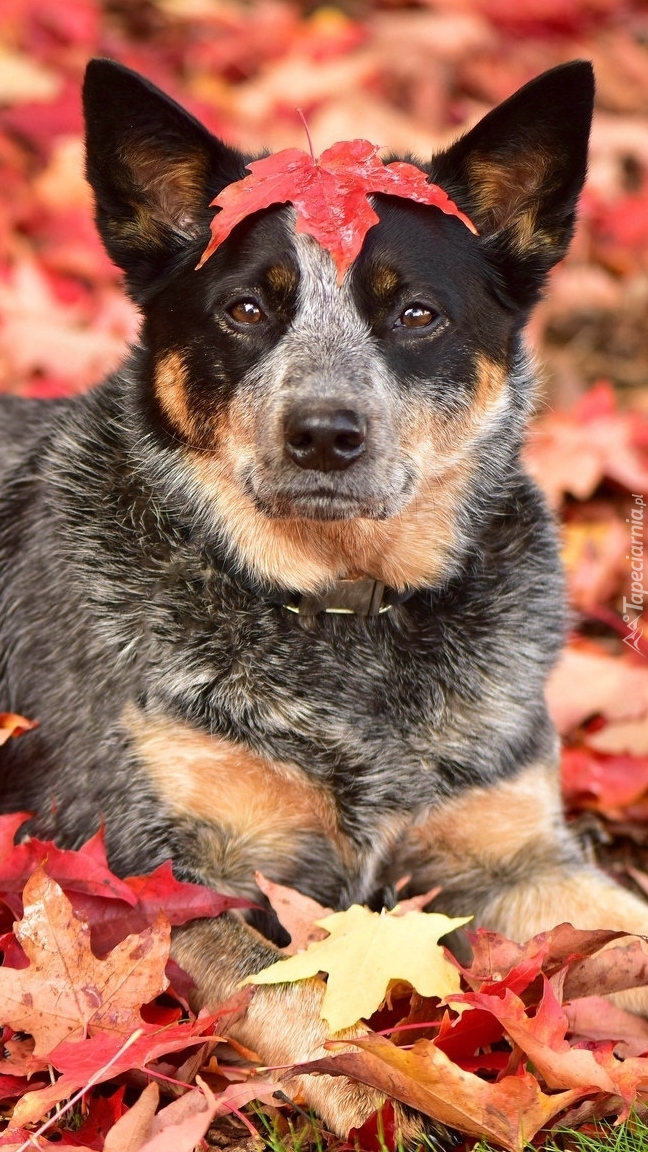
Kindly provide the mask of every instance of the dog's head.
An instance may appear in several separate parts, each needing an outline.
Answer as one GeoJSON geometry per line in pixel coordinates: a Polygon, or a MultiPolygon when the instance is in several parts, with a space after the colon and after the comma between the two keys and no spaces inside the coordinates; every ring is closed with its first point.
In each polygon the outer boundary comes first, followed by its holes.
{"type": "Polygon", "coordinates": [[[379,194],[373,201],[381,222],[369,231],[361,252],[340,286],[331,256],[309,236],[295,234],[293,209],[278,205],[247,217],[199,270],[195,268],[209,238],[210,202],[224,186],[244,176],[247,158],[218,140],[154,86],[116,63],[92,61],[84,84],[89,178],[95,191],[98,223],[107,251],[124,271],[129,289],[143,311],[147,409],[157,431],[164,483],[183,486],[195,520],[212,526],[239,565],[280,586],[312,590],[342,576],[368,574],[399,587],[429,583],[447,570],[461,550],[468,508],[507,482],[529,404],[529,379],[519,334],[550,270],[568,248],[585,171],[593,92],[592,69],[580,61],[546,72],[493,111],[465,136],[423,168],[476,224],[478,235],[438,209],[379,194]]]}

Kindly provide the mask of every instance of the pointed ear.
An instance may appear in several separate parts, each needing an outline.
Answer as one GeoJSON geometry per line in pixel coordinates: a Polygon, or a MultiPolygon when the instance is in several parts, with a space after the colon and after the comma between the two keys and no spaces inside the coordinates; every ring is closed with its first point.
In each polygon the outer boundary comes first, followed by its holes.
{"type": "Polygon", "coordinates": [[[244,177],[247,158],[212,136],[199,122],[148,81],[131,70],[110,60],[92,60],[87,67],[83,95],[86,130],[86,173],[95,195],[97,225],[109,255],[124,270],[131,293],[140,301],[176,255],[191,245],[199,254],[209,235],[209,226],[213,213],[208,204],[226,184],[244,177]]]}
{"type": "Polygon", "coordinates": [[[514,300],[525,307],[534,302],[551,267],[565,254],[574,229],[577,201],[586,176],[588,139],[593,107],[594,82],[592,66],[586,61],[575,61],[545,72],[488,114],[471,131],[432,161],[431,175],[472,219],[498,264],[514,300]]]}

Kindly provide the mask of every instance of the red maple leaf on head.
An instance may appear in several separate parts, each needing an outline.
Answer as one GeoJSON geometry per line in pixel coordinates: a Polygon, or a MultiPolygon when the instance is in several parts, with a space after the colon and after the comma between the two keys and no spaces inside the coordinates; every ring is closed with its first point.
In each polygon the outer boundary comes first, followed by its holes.
{"type": "Polygon", "coordinates": [[[238,223],[253,213],[277,203],[291,202],[297,213],[296,232],[309,234],[330,252],[336,265],[340,282],[360,251],[368,230],[380,220],[367,198],[372,194],[380,193],[397,196],[435,207],[458,218],[476,235],[476,228],[440,187],[429,182],[424,172],[414,165],[403,162],[383,163],[378,156],[379,147],[363,139],[335,143],[317,159],[296,147],[287,149],[248,164],[250,175],[228,186],[219,193],[211,205],[220,209],[211,224],[211,239],[197,267],[201,267],[238,223]]]}

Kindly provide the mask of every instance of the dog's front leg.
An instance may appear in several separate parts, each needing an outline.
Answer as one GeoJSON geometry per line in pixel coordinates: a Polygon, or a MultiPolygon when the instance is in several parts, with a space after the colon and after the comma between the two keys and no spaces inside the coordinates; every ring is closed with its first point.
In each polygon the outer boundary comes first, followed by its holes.
{"type": "MultiPolygon", "coordinates": [[[[429,812],[412,828],[403,870],[412,872],[418,889],[423,890],[435,883],[443,886],[436,906],[453,915],[475,915],[475,924],[492,929],[520,942],[566,921],[580,929],[611,929],[641,935],[648,934],[648,903],[616,884],[586,859],[582,848],[564,820],[557,767],[537,764],[521,770],[516,776],[485,787],[472,788],[429,812]]],[[[614,997],[633,1011],[648,1015],[648,989],[638,988],[614,997]]]]}
{"type": "MultiPolygon", "coordinates": [[[[245,1015],[230,1026],[230,1034],[258,1054],[272,1068],[308,1061],[330,1054],[323,1046],[326,1039],[350,1039],[363,1033],[362,1026],[332,1034],[320,1014],[325,985],[317,978],[295,983],[256,987],[245,1015]]],[[[176,931],[172,949],[174,958],[193,978],[196,988],[193,998],[195,1009],[205,1005],[213,1007],[234,993],[244,978],[275,962],[282,955],[236,914],[227,913],[215,919],[196,921],[176,931]]],[[[286,1093],[303,1097],[331,1130],[341,1136],[346,1136],[351,1128],[360,1126],[384,1101],[384,1096],[376,1090],[345,1078],[322,1075],[292,1077],[286,1084],[286,1093]]],[[[421,1118],[395,1105],[396,1122],[405,1146],[414,1145],[423,1135],[425,1125],[421,1118]]]]}

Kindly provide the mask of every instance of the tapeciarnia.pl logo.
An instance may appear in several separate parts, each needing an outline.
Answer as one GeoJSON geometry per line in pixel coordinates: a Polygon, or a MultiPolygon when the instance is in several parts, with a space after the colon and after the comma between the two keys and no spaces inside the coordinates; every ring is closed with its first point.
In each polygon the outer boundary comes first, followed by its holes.
{"type": "Polygon", "coordinates": [[[635,505],[626,521],[630,526],[630,551],[626,558],[631,561],[631,593],[629,598],[623,597],[623,620],[627,627],[627,635],[623,638],[623,642],[640,654],[646,656],[641,646],[643,631],[641,625],[645,592],[644,585],[644,515],[645,503],[643,495],[632,493],[635,505]]]}

